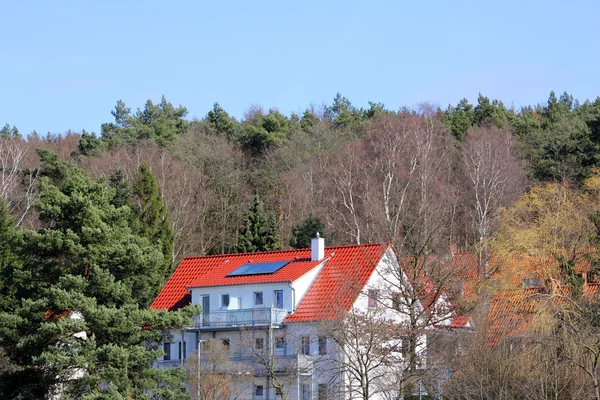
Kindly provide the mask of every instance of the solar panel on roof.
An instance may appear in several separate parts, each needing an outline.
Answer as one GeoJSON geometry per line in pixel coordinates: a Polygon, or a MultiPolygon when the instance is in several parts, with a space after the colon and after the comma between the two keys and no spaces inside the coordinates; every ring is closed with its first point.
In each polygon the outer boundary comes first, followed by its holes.
{"type": "Polygon", "coordinates": [[[276,262],[268,262],[252,263],[244,264],[239,267],[233,271],[226,275],[226,277],[240,276],[251,275],[268,274],[272,274],[276,272],[283,267],[291,261],[278,261],[276,262]]]}

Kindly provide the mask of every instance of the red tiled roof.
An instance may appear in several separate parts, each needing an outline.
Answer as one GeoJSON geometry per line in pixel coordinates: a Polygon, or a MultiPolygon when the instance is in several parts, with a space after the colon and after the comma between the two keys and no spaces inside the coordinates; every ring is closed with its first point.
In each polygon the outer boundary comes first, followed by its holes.
{"type": "Polygon", "coordinates": [[[311,249],[302,249],[298,250],[289,250],[265,252],[231,254],[184,258],[149,308],[175,310],[190,303],[191,299],[187,289],[191,287],[224,285],[231,284],[243,284],[265,282],[273,282],[290,281],[296,279],[314,267],[318,263],[310,262],[311,249]],[[245,263],[252,262],[293,261],[272,275],[262,275],[244,276],[225,278],[226,275],[245,263]]]}
{"type": "Polygon", "coordinates": [[[522,337],[527,331],[534,319],[534,315],[541,298],[544,292],[544,288],[532,288],[530,289],[520,289],[501,291],[496,294],[492,300],[489,310],[485,319],[483,330],[484,343],[494,346],[503,338],[515,338],[522,337]]]}
{"type": "Polygon", "coordinates": [[[349,311],[385,253],[392,246],[389,244],[371,244],[328,248],[325,255],[335,253],[325,265],[294,313],[287,316],[284,322],[305,322],[323,320],[332,320],[349,311]]]}
{"type": "MultiPolygon", "coordinates": [[[[190,303],[190,296],[187,288],[197,287],[294,281],[324,261],[326,263],[321,273],[309,291],[299,305],[295,313],[301,312],[306,316],[314,300],[314,289],[324,272],[329,271],[327,276],[331,275],[333,271],[340,271],[342,280],[350,279],[354,281],[356,268],[367,271],[366,265],[372,267],[369,271],[369,276],[383,254],[382,245],[346,246],[326,247],[324,260],[320,261],[310,261],[311,255],[311,249],[288,250],[252,253],[247,253],[185,258],[174,272],[150,307],[154,309],[162,309],[175,310],[190,303]],[[292,261],[276,272],[269,275],[258,275],[227,277],[225,276],[243,264],[275,261],[292,261]],[[375,253],[374,249],[380,249],[378,259],[373,262],[375,253]]],[[[324,303],[331,302],[333,292],[324,303]]],[[[347,294],[337,293],[345,298],[347,294]]]]}
{"type": "MultiPolygon", "coordinates": [[[[201,287],[279,282],[290,282],[297,279],[324,261],[311,261],[310,249],[307,254],[298,254],[298,251],[267,252],[263,253],[248,253],[240,255],[230,255],[225,257],[221,257],[220,260],[201,258],[195,260],[191,259],[187,260],[189,264],[198,263],[210,263],[213,267],[210,272],[191,281],[187,286],[190,287],[201,287]],[[242,265],[250,263],[275,262],[278,261],[291,261],[279,270],[271,274],[235,276],[228,277],[227,275],[242,265]]],[[[325,259],[327,259],[327,253],[325,259]]]]}
{"type": "Polygon", "coordinates": [[[452,320],[450,324],[451,329],[452,328],[465,328],[471,319],[471,315],[456,315],[452,320]]]}

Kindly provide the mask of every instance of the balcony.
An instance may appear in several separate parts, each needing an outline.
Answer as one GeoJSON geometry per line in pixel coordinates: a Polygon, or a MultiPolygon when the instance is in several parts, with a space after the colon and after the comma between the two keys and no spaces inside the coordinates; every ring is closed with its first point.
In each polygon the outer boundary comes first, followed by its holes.
{"type": "MultiPolygon", "coordinates": [[[[294,355],[275,355],[271,357],[233,356],[229,357],[231,364],[219,365],[219,372],[227,374],[238,374],[242,373],[250,376],[261,377],[269,376],[273,373],[282,376],[304,374],[307,372],[306,367],[299,364],[298,356],[294,355]]],[[[194,369],[197,361],[194,357],[186,360],[158,360],[155,365],[155,368],[166,369],[183,366],[191,362],[194,369]]],[[[202,356],[202,370],[207,371],[212,371],[215,366],[207,364],[206,358],[202,356]]]]}
{"type": "Polygon", "coordinates": [[[195,328],[201,330],[210,330],[218,328],[222,329],[225,328],[250,327],[265,326],[278,326],[282,324],[284,319],[287,314],[287,310],[276,308],[250,308],[250,309],[211,311],[208,313],[202,313],[195,318],[195,328]]]}
{"type": "Polygon", "coordinates": [[[157,360],[154,366],[155,368],[164,369],[168,369],[168,368],[184,366],[186,360],[175,359],[173,360],[157,360]]]}

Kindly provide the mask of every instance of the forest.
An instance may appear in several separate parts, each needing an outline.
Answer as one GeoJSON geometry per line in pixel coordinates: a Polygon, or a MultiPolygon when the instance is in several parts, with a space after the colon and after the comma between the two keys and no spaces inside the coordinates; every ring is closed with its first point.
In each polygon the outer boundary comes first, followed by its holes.
{"type": "Polygon", "coordinates": [[[533,374],[530,364],[501,352],[484,354],[488,359],[465,357],[461,375],[446,386],[447,397],[456,399],[573,398],[578,394],[600,399],[599,343],[585,342],[585,351],[573,350],[574,336],[599,338],[598,304],[587,295],[577,265],[589,265],[587,280],[594,283],[600,264],[597,249],[600,239],[600,100],[579,102],[566,92],[558,96],[553,91],[545,102],[516,109],[480,94],[475,104],[466,99],[444,108],[427,104],[392,111],[376,101],[359,109],[338,92],[330,104],[309,106],[301,115],[251,105],[239,121],[216,103],[202,119],[187,119],[188,110],[163,98],[135,109],[119,100],[111,112],[114,120],[103,123],[98,132],[25,133],[8,124],[0,132],[0,350],[0,398],[40,398],[83,369],[88,372],[78,385],[67,390],[77,399],[144,397],[150,390],[161,398],[186,398],[178,389],[184,376],[181,371],[152,370],[148,365],[162,350],[145,351],[149,342],[159,342],[167,327],[187,321],[195,311],[191,306],[173,314],[146,309],[183,256],[307,247],[316,229],[329,245],[390,242],[400,257],[415,260],[414,278],[433,275],[422,260],[446,253],[451,245],[476,256],[476,299],[461,303],[462,310],[478,316],[477,307],[490,301],[496,290],[516,289],[509,276],[521,267],[513,255],[525,253],[554,267],[543,270],[546,278],[564,280],[567,292],[561,294],[577,307],[559,307],[550,299],[540,315],[551,332],[554,365],[540,352],[539,343],[531,345],[545,373],[533,374]],[[83,331],[95,340],[79,340],[71,334],[83,331]],[[75,310],[85,318],[61,318],[75,310]],[[78,351],[64,355],[65,345],[78,351]],[[139,325],[162,328],[138,330],[139,325]],[[519,397],[525,390],[531,397],[519,397]]]}

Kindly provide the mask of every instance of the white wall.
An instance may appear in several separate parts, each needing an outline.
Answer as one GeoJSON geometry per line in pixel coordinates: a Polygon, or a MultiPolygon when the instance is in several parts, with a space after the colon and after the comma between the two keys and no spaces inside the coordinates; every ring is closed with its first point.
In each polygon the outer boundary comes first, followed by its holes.
{"type": "Polygon", "coordinates": [[[326,259],[316,267],[312,269],[301,277],[296,280],[291,284],[295,291],[294,308],[295,310],[299,304],[304,297],[323,268],[328,259],[326,259]]]}
{"type": "Polygon", "coordinates": [[[224,311],[228,309],[221,306],[221,295],[227,294],[231,297],[237,297],[241,298],[241,309],[245,309],[257,307],[275,307],[275,301],[274,292],[277,290],[283,290],[284,307],[288,312],[292,312],[292,292],[287,283],[264,283],[260,284],[234,285],[196,288],[192,288],[192,304],[197,304],[202,305],[202,296],[210,295],[210,311],[224,311]],[[263,305],[255,306],[254,301],[254,292],[263,291],[263,305]]]}
{"type": "Polygon", "coordinates": [[[221,295],[228,293],[230,297],[239,297],[241,301],[240,309],[246,309],[256,307],[268,307],[275,306],[274,290],[283,290],[284,307],[288,312],[292,312],[297,306],[308,290],[316,278],[325,263],[321,263],[290,284],[294,290],[292,290],[287,282],[242,284],[192,288],[191,290],[192,298],[192,304],[202,304],[202,296],[210,295],[210,311],[223,311],[227,309],[221,306],[221,295]],[[263,291],[263,306],[255,306],[254,301],[254,292],[263,291]]]}

